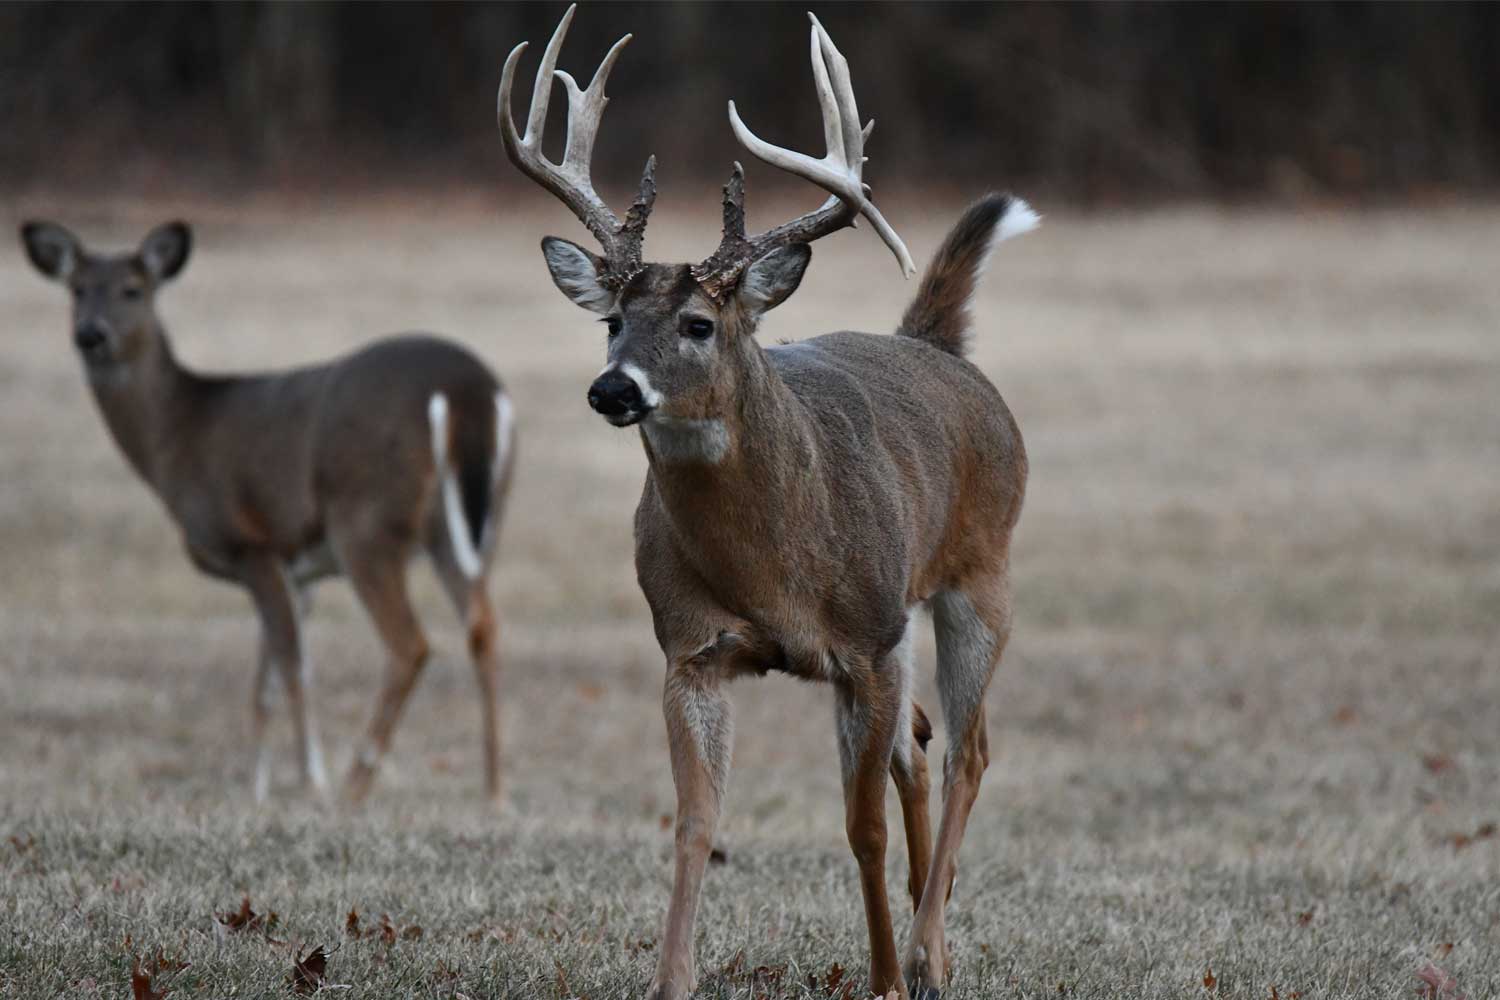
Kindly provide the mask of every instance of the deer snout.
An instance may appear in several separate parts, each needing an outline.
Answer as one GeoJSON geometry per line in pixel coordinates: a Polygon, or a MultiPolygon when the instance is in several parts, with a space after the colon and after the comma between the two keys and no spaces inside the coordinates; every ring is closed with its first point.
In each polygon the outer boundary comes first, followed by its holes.
{"type": "Polygon", "coordinates": [[[107,332],[101,323],[91,320],[83,323],[75,328],[74,341],[77,348],[83,351],[88,352],[95,350],[104,344],[107,338],[107,332]]]}
{"type": "Polygon", "coordinates": [[[643,393],[636,381],[619,369],[611,369],[601,374],[590,387],[587,398],[592,409],[611,420],[628,416],[643,416],[645,410],[643,393]]]}

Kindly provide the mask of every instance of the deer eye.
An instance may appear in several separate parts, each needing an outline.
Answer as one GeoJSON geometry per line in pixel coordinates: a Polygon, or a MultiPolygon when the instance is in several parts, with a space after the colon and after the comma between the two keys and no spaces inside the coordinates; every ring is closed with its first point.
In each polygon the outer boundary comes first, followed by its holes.
{"type": "Polygon", "coordinates": [[[712,321],[701,318],[693,318],[686,321],[683,328],[683,335],[698,340],[705,340],[712,336],[714,331],[714,325],[712,321]]]}
{"type": "Polygon", "coordinates": [[[133,301],[138,300],[142,297],[143,291],[140,286],[127,286],[122,289],[122,296],[127,300],[133,301]]]}
{"type": "Polygon", "coordinates": [[[622,329],[622,320],[618,317],[611,316],[606,318],[605,321],[607,328],[607,334],[609,338],[613,338],[619,335],[622,329]]]}

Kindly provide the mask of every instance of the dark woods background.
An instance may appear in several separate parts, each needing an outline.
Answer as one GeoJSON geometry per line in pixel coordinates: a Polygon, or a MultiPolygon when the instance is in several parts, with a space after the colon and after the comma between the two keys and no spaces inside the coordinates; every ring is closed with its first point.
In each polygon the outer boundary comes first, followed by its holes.
{"type": "MultiPolygon", "coordinates": [[[[880,121],[871,148],[875,188],[1000,184],[1044,188],[1095,203],[1163,197],[1407,196],[1492,190],[1500,178],[1500,5],[1310,4],[820,5],[819,14],[851,61],[862,110],[880,121]]],[[[0,5],[0,181],[9,189],[73,189],[147,194],[159,191],[517,183],[500,150],[492,107],[503,57],[519,39],[533,42],[522,70],[524,92],[563,5],[166,4],[48,4],[0,5]]],[[[661,157],[663,178],[719,179],[737,154],[723,108],[734,96],[750,126],[768,139],[822,153],[802,5],[588,4],[580,12],[559,64],[585,82],[610,42],[628,30],[637,36],[617,67],[596,160],[602,186],[626,188],[649,151],[661,157]]],[[[560,146],[563,95],[556,91],[552,133],[560,146]]]]}

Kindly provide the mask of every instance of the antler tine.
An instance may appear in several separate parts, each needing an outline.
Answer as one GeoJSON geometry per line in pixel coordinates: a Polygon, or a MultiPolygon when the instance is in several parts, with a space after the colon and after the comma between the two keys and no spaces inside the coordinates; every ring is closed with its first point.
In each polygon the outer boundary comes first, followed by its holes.
{"type": "Polygon", "coordinates": [[[795,242],[810,242],[855,223],[861,214],[868,218],[909,278],[916,270],[904,243],[868,198],[869,189],[862,179],[864,141],[873,129],[873,120],[862,128],[847,62],[816,17],[809,12],[811,57],[815,86],[823,119],[826,152],[822,159],[771,144],[757,136],[745,125],[733,100],[727,105],[731,129],[747,150],[767,164],[800,177],[828,191],[832,196],[818,209],[747,240],[743,228],[743,180],[738,166],[725,190],[725,231],[718,250],[694,269],[701,283],[715,296],[732,285],[747,263],[775,247],[795,242]]]}
{"type": "Polygon", "coordinates": [[[831,79],[838,124],[842,130],[842,140],[839,149],[846,163],[863,163],[863,134],[847,61],[816,17],[809,11],[813,34],[822,49],[822,63],[827,74],[831,79]]]}
{"type": "Polygon", "coordinates": [[[522,171],[565,203],[602,245],[608,265],[608,274],[601,276],[607,284],[622,285],[641,264],[641,247],[645,226],[655,199],[654,156],[647,161],[637,197],[622,223],[597,194],[591,181],[590,168],[594,144],[608,99],[603,90],[620,53],[633,36],[626,34],[610,48],[586,89],[580,89],[571,74],[556,69],[557,58],[577,7],[574,3],[563,16],[544,53],[534,85],[525,136],[518,135],[510,107],[517,65],[528,44],[522,42],[511,51],[504,65],[498,100],[497,115],[507,156],[522,171]],[[568,98],[567,140],[561,164],[549,161],[541,150],[553,79],[562,82],[568,98]]]}
{"type": "Polygon", "coordinates": [[[587,89],[580,91],[573,76],[561,70],[554,71],[555,77],[563,83],[569,99],[569,113],[567,139],[563,162],[563,167],[587,177],[594,143],[608,98],[604,93],[605,84],[619,54],[633,36],[627,33],[613,45],[600,65],[587,89]]]}

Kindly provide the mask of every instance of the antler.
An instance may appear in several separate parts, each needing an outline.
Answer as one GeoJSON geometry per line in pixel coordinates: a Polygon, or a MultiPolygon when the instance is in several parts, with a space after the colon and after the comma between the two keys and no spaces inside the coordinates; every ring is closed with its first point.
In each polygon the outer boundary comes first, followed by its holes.
{"type": "Polygon", "coordinates": [[[776,247],[815,240],[847,226],[853,226],[863,213],[896,257],[907,278],[916,272],[905,244],[868,199],[869,187],[862,182],[863,146],[874,127],[873,120],[861,128],[847,63],[815,16],[810,13],[812,65],[823,119],[827,153],[820,159],[767,143],[752,133],[742,121],[732,100],[728,108],[730,124],[738,140],[754,155],[765,162],[807,180],[833,195],[818,209],[753,237],[746,237],[743,170],[738,161],[724,190],[723,237],[715,253],[692,269],[700,284],[716,298],[735,285],[745,266],[776,247]]]}
{"type": "Polygon", "coordinates": [[[646,224],[656,196],[654,155],[647,159],[636,198],[622,223],[595,192],[589,173],[594,143],[607,101],[604,86],[621,50],[633,37],[628,33],[611,47],[586,90],[580,90],[571,74],[555,69],[558,55],[576,9],[576,3],[568,8],[547,46],[537,73],[524,138],[518,134],[511,112],[511,97],[516,67],[529,43],[521,42],[509,54],[504,65],[497,103],[497,117],[508,158],[523,172],[563,202],[591,232],[603,248],[607,269],[600,282],[618,290],[642,267],[641,247],[646,224]],[[569,102],[567,141],[562,163],[552,163],[542,154],[542,140],[554,76],[563,83],[569,102]]]}

